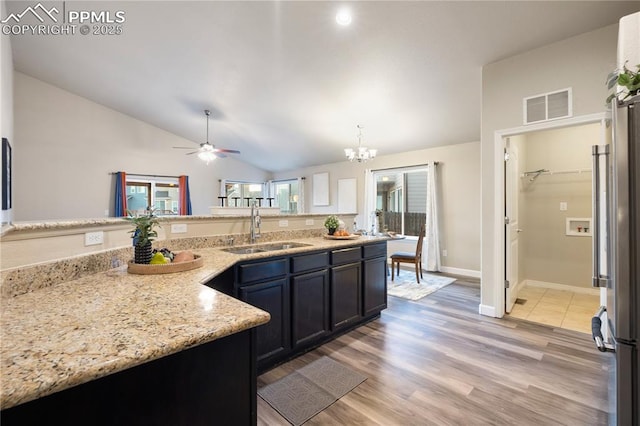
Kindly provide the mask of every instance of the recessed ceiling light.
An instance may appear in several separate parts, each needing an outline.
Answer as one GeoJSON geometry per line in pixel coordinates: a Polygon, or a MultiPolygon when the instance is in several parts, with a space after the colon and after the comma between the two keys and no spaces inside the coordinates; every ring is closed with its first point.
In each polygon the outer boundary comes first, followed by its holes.
{"type": "Polygon", "coordinates": [[[350,11],[347,9],[342,9],[337,13],[336,18],[336,22],[340,25],[344,26],[348,26],[352,21],[352,17],[350,11]]]}

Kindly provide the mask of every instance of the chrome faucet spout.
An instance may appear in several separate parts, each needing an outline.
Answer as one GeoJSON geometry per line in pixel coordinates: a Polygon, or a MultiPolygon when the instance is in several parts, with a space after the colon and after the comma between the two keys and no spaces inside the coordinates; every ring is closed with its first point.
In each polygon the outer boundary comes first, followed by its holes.
{"type": "Polygon", "coordinates": [[[250,242],[251,244],[255,243],[257,238],[261,237],[260,230],[261,220],[259,210],[256,201],[253,201],[251,205],[250,231],[250,242]]]}

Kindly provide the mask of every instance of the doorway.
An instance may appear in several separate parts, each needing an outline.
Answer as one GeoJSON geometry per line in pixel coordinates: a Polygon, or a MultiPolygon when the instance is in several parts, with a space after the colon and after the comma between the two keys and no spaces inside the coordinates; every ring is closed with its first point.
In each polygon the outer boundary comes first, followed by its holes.
{"type": "Polygon", "coordinates": [[[505,157],[503,173],[503,199],[504,227],[502,238],[504,288],[501,292],[505,313],[534,322],[586,332],[590,332],[590,319],[600,304],[600,291],[591,287],[591,205],[591,146],[606,142],[605,120],[593,120],[588,123],[578,123],[572,126],[552,126],[534,131],[515,132],[502,138],[505,157]]]}

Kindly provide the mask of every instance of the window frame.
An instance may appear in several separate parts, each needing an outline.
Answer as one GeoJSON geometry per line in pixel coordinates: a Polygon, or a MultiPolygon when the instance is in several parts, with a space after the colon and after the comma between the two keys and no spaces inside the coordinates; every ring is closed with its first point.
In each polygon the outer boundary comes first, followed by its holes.
{"type": "MultiPolygon", "coordinates": [[[[397,167],[385,169],[373,170],[371,172],[373,176],[376,206],[377,211],[379,210],[378,203],[378,183],[383,181],[382,177],[395,174],[396,178],[395,182],[399,182],[393,190],[386,192],[387,200],[386,199],[387,212],[401,213],[401,230],[396,232],[405,235],[408,240],[418,239],[418,235],[406,235],[405,231],[406,227],[405,218],[406,210],[408,206],[407,174],[412,173],[423,172],[428,180],[428,165],[423,165],[397,167]],[[389,210],[392,202],[394,208],[399,208],[399,211],[389,210]]],[[[384,199],[382,205],[385,206],[384,199]]],[[[426,209],[426,201],[425,203],[425,211],[426,209]]],[[[378,231],[381,232],[380,228],[378,231]]]]}
{"type": "MultiPolygon", "coordinates": [[[[178,195],[180,192],[179,178],[165,177],[154,177],[139,175],[127,174],[125,185],[127,189],[127,194],[129,194],[128,190],[130,186],[143,187],[147,187],[148,193],[147,199],[148,203],[145,211],[149,211],[150,206],[155,210],[156,198],[156,192],[157,188],[169,187],[171,188],[175,187],[178,191],[178,195]]],[[[178,210],[170,209],[163,209],[161,214],[156,212],[156,216],[170,216],[179,214],[179,207],[178,210]],[[174,211],[174,213],[169,214],[163,213],[168,210],[174,211]]],[[[177,205],[179,206],[179,200],[177,200],[177,205]]],[[[172,205],[175,200],[172,199],[172,205]]],[[[140,211],[140,208],[135,211],[140,211]]]]}

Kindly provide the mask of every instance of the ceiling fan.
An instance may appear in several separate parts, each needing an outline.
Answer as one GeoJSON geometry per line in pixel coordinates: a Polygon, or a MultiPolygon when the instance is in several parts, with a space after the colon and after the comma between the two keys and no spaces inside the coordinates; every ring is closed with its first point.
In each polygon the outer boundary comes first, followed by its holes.
{"type": "MultiPolygon", "coordinates": [[[[226,154],[240,154],[240,151],[236,150],[217,148],[209,142],[209,124],[210,110],[203,110],[207,118],[207,123],[206,142],[200,144],[200,148],[194,151],[190,152],[185,155],[197,154],[200,159],[204,161],[208,164],[216,158],[223,158],[227,156],[226,154]]],[[[192,149],[194,148],[188,147],[172,147],[178,149],[192,149]]]]}

